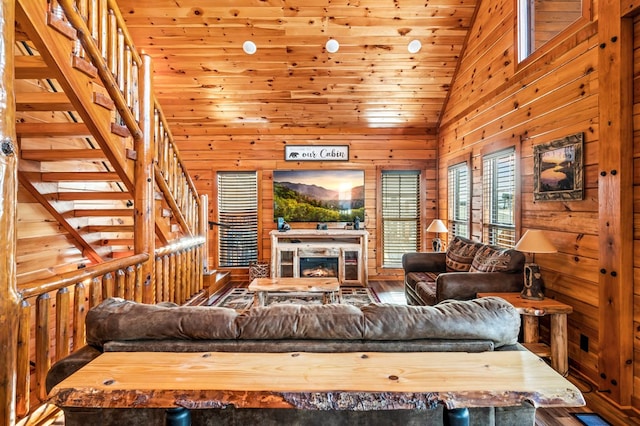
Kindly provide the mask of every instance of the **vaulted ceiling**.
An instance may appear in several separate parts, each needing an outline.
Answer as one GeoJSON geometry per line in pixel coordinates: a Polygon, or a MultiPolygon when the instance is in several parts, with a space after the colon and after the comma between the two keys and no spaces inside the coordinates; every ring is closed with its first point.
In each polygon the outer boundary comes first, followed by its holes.
{"type": "Polygon", "coordinates": [[[477,0],[117,0],[130,33],[138,48],[153,57],[155,93],[172,128],[181,134],[189,134],[189,129],[208,127],[246,128],[318,127],[322,128],[433,127],[438,123],[474,13],[477,0]],[[339,42],[339,51],[330,54],[325,45],[330,38],[339,42]],[[408,44],[416,39],[423,45],[417,53],[409,53],[408,44]],[[253,41],[257,49],[254,54],[244,53],[244,41],[253,41]]]}

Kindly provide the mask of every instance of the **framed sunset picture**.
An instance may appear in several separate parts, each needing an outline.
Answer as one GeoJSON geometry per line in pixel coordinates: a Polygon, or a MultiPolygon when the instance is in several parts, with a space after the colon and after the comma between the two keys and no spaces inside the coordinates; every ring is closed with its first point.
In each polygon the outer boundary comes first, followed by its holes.
{"type": "Polygon", "coordinates": [[[578,133],[551,142],[534,146],[534,200],[538,201],[583,200],[583,133],[578,133]]]}

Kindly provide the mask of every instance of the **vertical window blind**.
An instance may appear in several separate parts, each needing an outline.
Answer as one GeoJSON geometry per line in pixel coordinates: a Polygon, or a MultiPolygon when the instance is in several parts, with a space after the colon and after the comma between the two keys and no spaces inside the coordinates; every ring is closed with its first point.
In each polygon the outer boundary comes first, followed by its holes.
{"type": "Polygon", "coordinates": [[[382,172],[381,177],[382,197],[382,233],[383,267],[401,267],[401,259],[404,252],[419,251],[420,247],[420,171],[407,171],[391,170],[382,172]]]}
{"type": "Polygon", "coordinates": [[[247,266],[258,260],[258,203],[257,176],[256,172],[219,172],[217,177],[218,193],[218,221],[226,226],[219,226],[218,254],[220,267],[234,267],[247,266]]]}
{"type": "Polygon", "coordinates": [[[470,186],[469,169],[468,164],[465,162],[448,167],[448,197],[449,199],[448,218],[450,230],[449,239],[458,236],[470,238],[470,186]]]}
{"type": "Polygon", "coordinates": [[[515,245],[515,185],[516,181],[515,168],[515,149],[508,149],[483,157],[483,241],[493,245],[511,248],[515,245]]]}

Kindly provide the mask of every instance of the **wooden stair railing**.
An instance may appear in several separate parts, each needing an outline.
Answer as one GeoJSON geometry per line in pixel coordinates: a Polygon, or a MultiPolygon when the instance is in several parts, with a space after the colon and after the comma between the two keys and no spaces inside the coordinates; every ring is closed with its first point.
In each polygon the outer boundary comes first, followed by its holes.
{"type": "Polygon", "coordinates": [[[68,114],[67,121],[19,122],[15,130],[22,140],[42,138],[76,138],[87,142],[68,150],[43,150],[35,144],[23,151],[18,180],[50,213],[76,241],[76,245],[94,264],[79,270],[21,284],[18,292],[20,309],[13,319],[18,330],[15,374],[18,378],[15,399],[5,392],[0,392],[0,403],[23,418],[46,398],[44,380],[50,364],[85,344],[84,321],[87,310],[105,298],[114,296],[146,303],[165,301],[184,303],[202,290],[206,266],[207,199],[198,194],[181,158],[159,104],[148,90],[149,58],[137,54],[114,0],[16,0],[15,6],[20,35],[34,44],[40,56],[17,57],[16,77],[22,79],[51,79],[53,90],[40,97],[25,90],[17,95],[19,111],[24,114],[53,111],[52,115],[68,114]],[[158,212],[169,210],[169,215],[155,213],[155,239],[166,245],[120,259],[109,261],[104,246],[119,244],[130,246],[138,236],[126,237],[140,228],[131,223],[97,224],[89,220],[92,216],[121,214],[132,218],[139,203],[137,160],[143,156],[139,146],[150,146],[150,174],[155,180],[155,207],[158,212]],[[51,169],[47,165],[70,160],[98,165],[78,172],[51,169]],[[105,183],[106,188],[90,191],[69,189],[89,181],[105,183]],[[103,209],[82,209],[81,201],[108,201],[103,209]],[[104,239],[102,232],[124,233],[116,238],[104,239]],[[150,263],[153,273],[147,273],[150,263]]]}
{"type": "MultiPolygon", "coordinates": [[[[20,182],[31,182],[24,185],[50,212],[75,241],[75,245],[93,262],[114,258],[118,247],[129,253],[134,252],[133,247],[127,243],[135,238],[105,236],[90,232],[96,221],[86,220],[92,216],[108,217],[109,213],[126,214],[132,222],[135,209],[130,203],[135,200],[135,163],[145,154],[136,150],[140,139],[145,137],[141,125],[150,119],[152,175],[156,185],[155,232],[161,244],[167,244],[183,236],[201,235],[202,226],[199,222],[200,198],[179,154],[159,104],[152,95],[151,110],[147,112],[141,110],[145,83],[142,76],[146,57],[138,55],[114,0],[54,0],[50,2],[18,0],[17,17],[24,32],[30,36],[42,57],[20,57],[16,70],[19,78],[50,78],[59,83],[63,93],[19,93],[17,106],[21,111],[71,111],[82,118],[83,123],[19,123],[17,129],[21,138],[56,137],[92,137],[92,148],[46,150],[42,149],[25,149],[22,158],[35,164],[44,162],[83,161],[104,165],[104,171],[34,173],[20,166],[20,182]],[[59,190],[58,187],[68,187],[80,182],[110,182],[121,190],[107,191],[103,188],[91,191],[59,190]],[[83,200],[112,201],[113,207],[105,207],[102,213],[89,214],[85,208],[69,208],[68,200],[80,204],[83,200]],[[87,92],[86,87],[100,87],[95,92],[87,92]],[[95,78],[102,80],[99,86],[90,82],[95,78]],[[103,241],[112,241],[114,246],[105,246],[103,241]],[[73,56],[70,64],[65,62],[69,54],[73,56]],[[42,9],[48,10],[48,15],[42,15],[42,9]],[[70,53],[65,52],[65,41],[70,53]]],[[[97,223],[106,234],[106,223],[97,223]]]]}
{"type": "Polygon", "coordinates": [[[150,282],[144,280],[143,265],[150,257],[146,254],[139,254],[30,282],[18,291],[21,309],[18,322],[17,382],[16,413],[22,418],[46,400],[45,378],[51,364],[85,345],[85,318],[87,310],[110,297],[118,297],[143,303],[156,303],[162,301],[170,301],[180,304],[184,303],[203,289],[203,263],[204,237],[190,237],[156,250],[153,257],[157,280],[150,282]]]}
{"type": "MultiPolygon", "coordinates": [[[[78,36],[91,62],[95,65],[105,61],[109,65],[109,69],[97,66],[98,72],[111,96],[124,122],[134,138],[140,137],[139,117],[137,105],[139,101],[138,93],[132,90],[140,80],[128,85],[128,76],[133,77],[137,75],[135,71],[142,66],[142,58],[137,52],[115,0],[100,1],[96,0],[57,0],[70,23],[78,32],[78,36]],[[96,22],[103,22],[105,12],[109,17],[110,27],[116,26],[118,36],[117,55],[113,55],[113,48],[104,50],[104,46],[112,45],[114,40],[98,30],[96,22]],[[87,13],[77,13],[78,9],[87,13]]],[[[180,156],[159,103],[153,100],[154,142],[155,149],[154,162],[156,170],[155,175],[159,187],[166,199],[185,235],[194,235],[199,227],[197,222],[199,198],[195,187],[180,156]]]]}

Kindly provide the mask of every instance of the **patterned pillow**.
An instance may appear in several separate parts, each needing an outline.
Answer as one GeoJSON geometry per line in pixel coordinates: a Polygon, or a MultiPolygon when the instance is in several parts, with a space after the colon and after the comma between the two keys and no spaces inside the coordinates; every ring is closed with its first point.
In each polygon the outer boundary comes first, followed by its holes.
{"type": "Polygon", "coordinates": [[[447,272],[465,272],[469,271],[475,256],[479,248],[482,247],[482,244],[462,237],[456,236],[450,243],[446,253],[445,263],[447,272]]]}
{"type": "Polygon", "coordinates": [[[508,249],[500,248],[489,246],[484,246],[478,250],[473,260],[469,272],[509,272],[513,269],[511,264],[512,256],[512,250],[508,249]]]}

